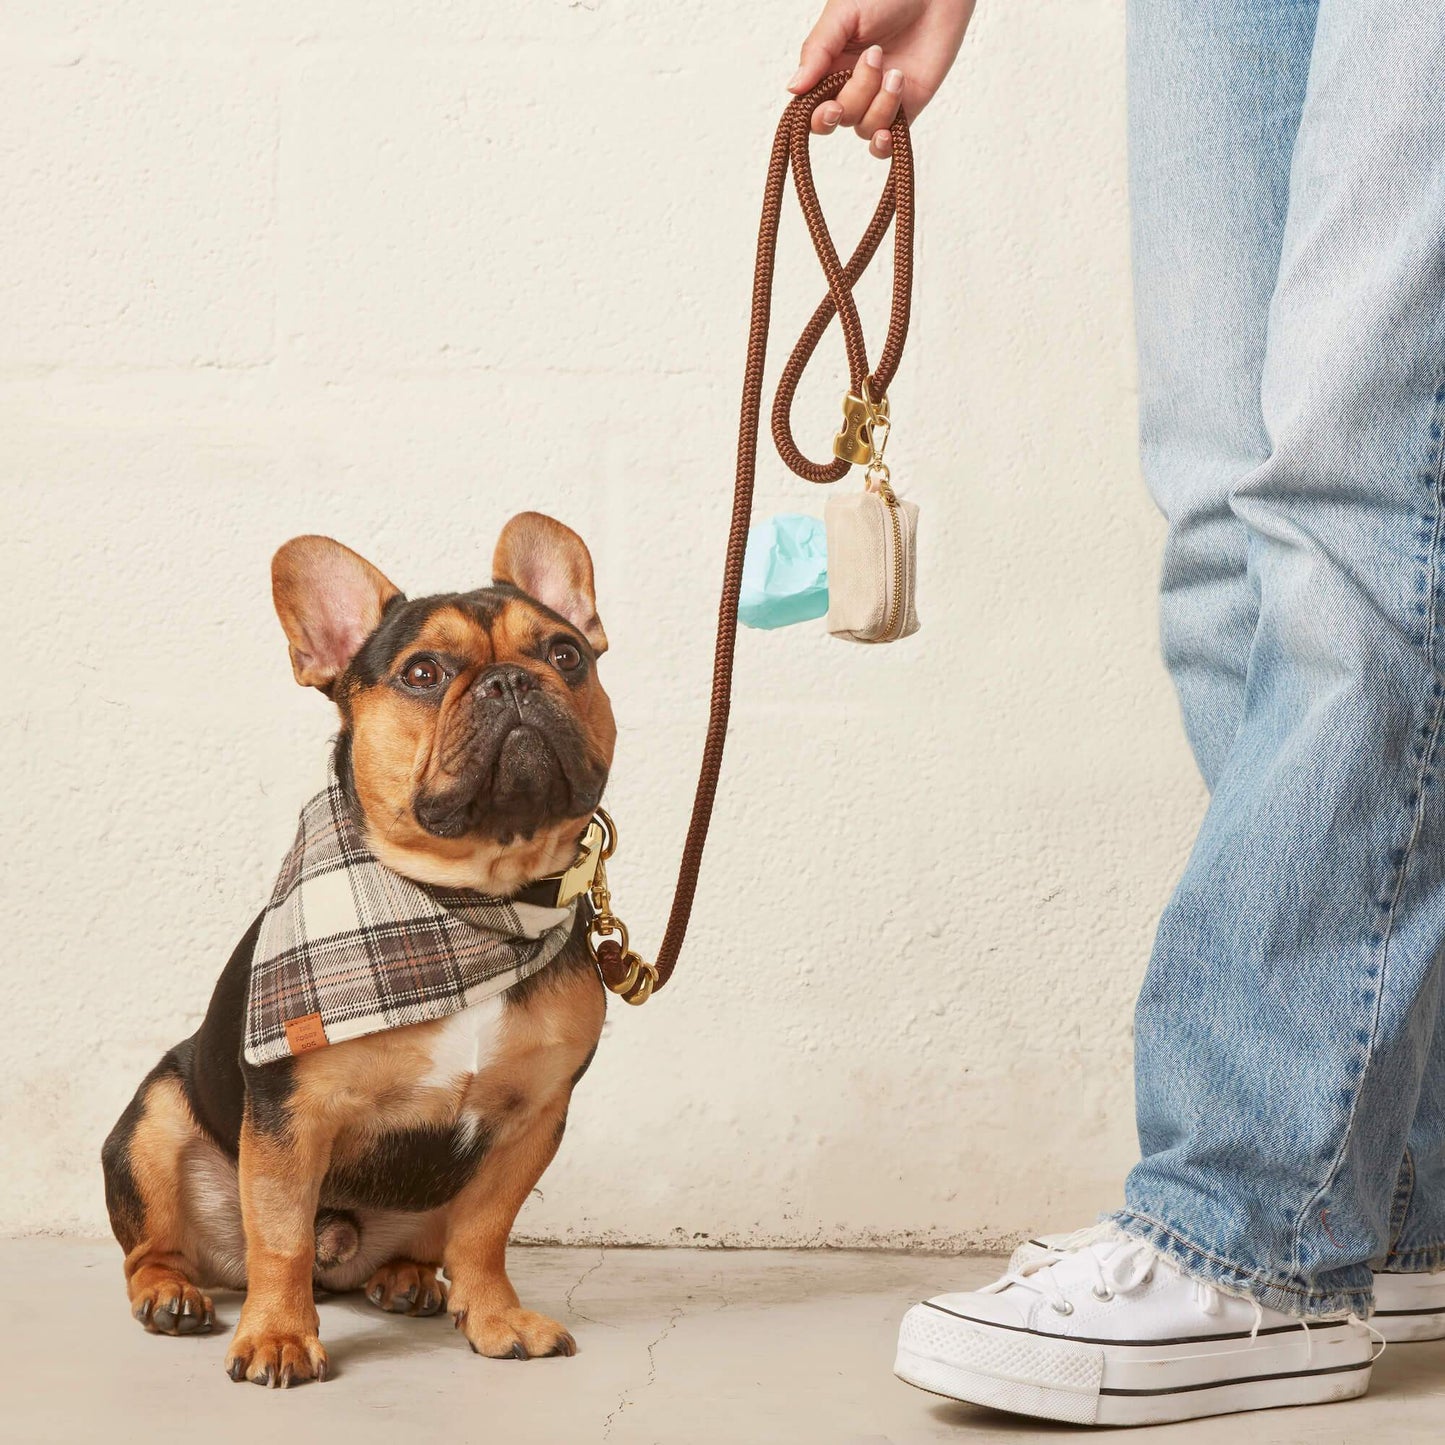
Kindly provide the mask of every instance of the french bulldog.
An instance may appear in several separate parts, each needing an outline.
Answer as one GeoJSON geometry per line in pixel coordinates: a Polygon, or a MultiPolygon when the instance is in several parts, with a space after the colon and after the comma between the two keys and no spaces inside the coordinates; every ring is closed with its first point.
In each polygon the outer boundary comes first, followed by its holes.
{"type": "MultiPolygon", "coordinates": [[[[151,1333],[180,1336],[213,1328],[212,1288],[245,1289],[246,1297],[225,1363],[230,1379],[283,1388],[328,1375],[313,1292],[360,1290],[381,1310],[418,1317],[449,1311],[477,1354],[519,1359],[576,1352],[565,1326],[523,1307],[506,1273],[505,1254],[515,1216],[560,1146],[572,1091],[589,1066],[603,1026],[606,993],[586,946],[586,910],[578,910],[546,965],[497,994],[439,1017],[333,1040],[319,1014],[288,1040],[294,1051],[260,1065],[247,1060],[253,967],[264,911],[230,955],[198,1031],[168,1051],[143,1081],[102,1148],[106,1198],[134,1316],[151,1333]]],[[[445,898],[515,900],[569,870],[604,790],[615,746],[616,724],[597,669],[608,642],[596,612],[592,558],[580,537],[553,518],[526,512],[509,521],[496,544],[490,587],[409,600],[372,564],[331,538],[305,535],[283,545],[272,562],[273,594],[297,682],[325,693],[341,716],[333,763],[336,806],[378,869],[445,898]]]]}

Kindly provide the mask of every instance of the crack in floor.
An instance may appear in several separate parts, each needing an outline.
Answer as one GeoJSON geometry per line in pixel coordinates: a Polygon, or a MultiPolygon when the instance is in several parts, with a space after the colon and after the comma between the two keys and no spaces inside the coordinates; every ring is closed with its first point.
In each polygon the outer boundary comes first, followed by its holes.
{"type": "Polygon", "coordinates": [[[647,1377],[635,1395],[625,1392],[620,1398],[618,1404],[605,1418],[602,1436],[604,1440],[608,1438],[617,1419],[629,1406],[636,1403],[636,1396],[639,1396],[655,1383],[657,1370],[655,1351],[671,1332],[686,1311],[684,1306],[678,1304],[670,1313],[667,1323],[658,1335],[647,1345],[648,1365],[647,1377]]]}
{"type": "Polygon", "coordinates": [[[573,1302],[574,1295],[586,1280],[602,1266],[606,1258],[606,1247],[599,1247],[597,1259],[579,1277],[569,1289],[565,1297],[565,1307],[569,1315],[601,1326],[605,1322],[599,1321],[577,1309],[573,1302]]]}

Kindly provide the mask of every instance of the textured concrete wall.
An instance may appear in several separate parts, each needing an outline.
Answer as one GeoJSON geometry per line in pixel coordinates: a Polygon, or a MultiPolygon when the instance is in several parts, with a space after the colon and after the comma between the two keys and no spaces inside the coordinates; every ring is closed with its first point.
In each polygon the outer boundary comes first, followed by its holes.
{"type": "MultiPolygon", "coordinates": [[[[23,1230],[103,1228],[97,1147],[143,1071],[197,1022],[222,961],[267,890],[333,728],[325,700],[294,687],[266,588],[270,551],[300,530],[333,532],[414,592],[482,582],[496,530],[513,509],[540,507],[571,521],[595,549],[621,738],[610,802],[625,834],[613,881],[645,947],[659,939],[703,726],[758,200],[770,132],[812,0],[214,0],[0,0],[0,464],[5,494],[5,806],[0,1225],[23,1230]]],[[[1129,1013],[1151,929],[1201,805],[1156,653],[1151,598],[1159,533],[1134,461],[1118,0],[986,0],[952,87],[919,127],[920,240],[915,331],[894,395],[896,474],[923,508],[921,634],[894,649],[854,648],[810,627],[742,636],[731,748],[690,947],[673,992],[641,1012],[615,1007],[560,1158],[523,1218],[532,1236],[670,1241],[977,1244],[1086,1219],[1113,1202],[1131,1151],[1129,1013]]],[[[820,145],[821,182],[841,232],[859,223],[884,172],[857,144],[820,145]]],[[[789,342],[821,291],[800,226],[789,219],[776,336],[789,342]]],[[[798,407],[799,432],[826,449],[843,372],[836,334],[798,407]]],[[[823,502],[766,454],[758,512],[823,502]]]]}

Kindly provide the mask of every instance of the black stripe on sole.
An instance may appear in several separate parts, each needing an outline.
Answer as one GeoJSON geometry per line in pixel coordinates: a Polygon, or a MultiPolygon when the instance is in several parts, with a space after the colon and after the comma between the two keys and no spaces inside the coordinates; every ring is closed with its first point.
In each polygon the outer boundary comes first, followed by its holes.
{"type": "Polygon", "coordinates": [[[1385,1310],[1375,1310],[1370,1318],[1393,1318],[1412,1317],[1421,1318],[1445,1316],[1445,1306],[1436,1308],[1385,1310]]]}
{"type": "Polygon", "coordinates": [[[1125,1347],[1159,1347],[1264,1337],[1296,1331],[1302,1327],[1312,1330],[1333,1328],[1348,1323],[1346,1319],[1323,1321],[1300,1321],[1284,1326],[1270,1327],[1253,1332],[1247,1330],[1209,1335],[1194,1335],[1168,1339],[1126,1340],[1058,1335],[1021,1326],[1015,1326],[968,1316],[949,1309],[929,1299],[921,1304],[958,1319],[986,1328],[1027,1334],[1043,1339],[1056,1342],[1125,1347]]]}
{"type": "Polygon", "coordinates": [[[1196,1392],[1204,1390],[1256,1383],[1353,1372],[1370,1368],[1375,1361],[1368,1360],[1358,1363],[1317,1369],[1239,1377],[1204,1383],[1153,1389],[1134,1389],[1101,1387],[1097,1394],[1103,1396],[1152,1397],[1196,1392]]]}

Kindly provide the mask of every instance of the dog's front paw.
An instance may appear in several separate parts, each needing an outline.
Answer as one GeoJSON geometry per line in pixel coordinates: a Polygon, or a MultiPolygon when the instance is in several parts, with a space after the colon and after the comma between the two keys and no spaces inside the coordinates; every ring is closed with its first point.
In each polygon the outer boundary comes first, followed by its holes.
{"type": "Polygon", "coordinates": [[[315,1334],[263,1330],[247,1334],[238,1332],[232,1343],[226,1359],[226,1370],[232,1381],[248,1380],[254,1384],[283,1389],[312,1380],[323,1381],[327,1378],[329,1364],[326,1352],[315,1334]]]}
{"type": "Polygon", "coordinates": [[[430,1316],[440,1313],[446,1302],[446,1289],[433,1266],[397,1258],[384,1265],[373,1274],[365,1288],[366,1297],[371,1303],[388,1312],[414,1316],[430,1316]]]}
{"type": "Polygon", "coordinates": [[[214,1321],[213,1301],[177,1270],[160,1268],[138,1270],[129,1285],[133,1317],[153,1333],[175,1335],[210,1332],[214,1321]]]}
{"type": "Polygon", "coordinates": [[[577,1345],[571,1334],[559,1323],[543,1315],[518,1307],[491,1314],[478,1313],[464,1309],[456,1314],[456,1324],[465,1334],[474,1352],[493,1358],[524,1360],[549,1356],[570,1356],[576,1353],[577,1345]]]}

